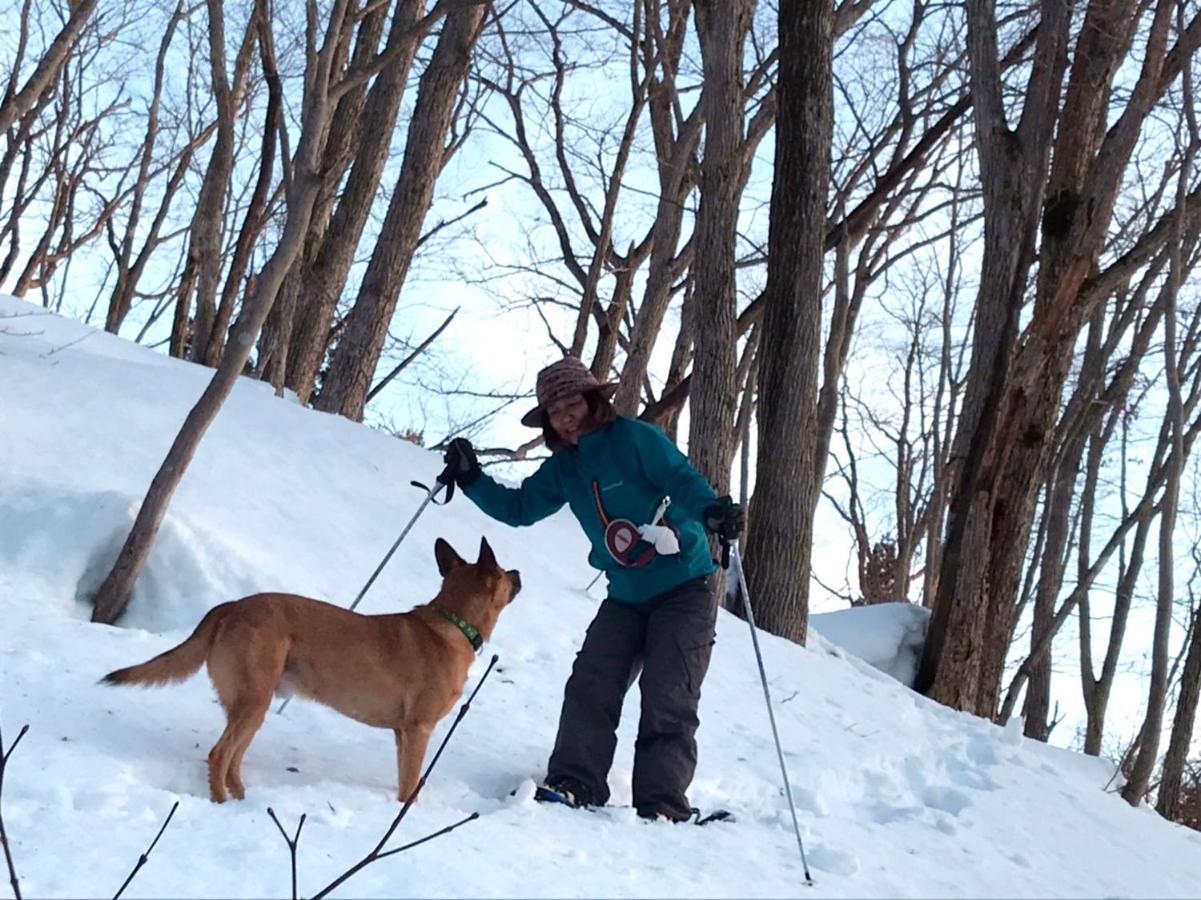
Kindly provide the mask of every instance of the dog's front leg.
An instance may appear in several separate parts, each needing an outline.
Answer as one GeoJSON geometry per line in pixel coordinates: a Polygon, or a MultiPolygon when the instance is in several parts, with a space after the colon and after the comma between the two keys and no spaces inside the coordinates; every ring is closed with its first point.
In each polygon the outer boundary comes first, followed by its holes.
{"type": "Polygon", "coordinates": [[[433,724],[417,723],[403,726],[395,731],[398,750],[399,778],[399,790],[398,799],[402,802],[407,801],[417,789],[421,774],[422,765],[433,728],[433,724]]]}
{"type": "MultiPolygon", "coordinates": [[[[403,728],[395,728],[394,733],[397,753],[398,783],[403,789],[404,779],[404,748],[405,744],[403,728]]],[[[403,802],[404,798],[402,791],[398,798],[403,802]]]]}

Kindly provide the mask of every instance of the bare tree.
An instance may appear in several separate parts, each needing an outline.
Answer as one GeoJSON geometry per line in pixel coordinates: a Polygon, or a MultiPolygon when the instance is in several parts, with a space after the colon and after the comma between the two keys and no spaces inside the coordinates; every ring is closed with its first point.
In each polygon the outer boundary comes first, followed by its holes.
{"type": "MultiPolygon", "coordinates": [[[[179,24],[187,18],[189,11],[181,0],[174,8],[164,28],[155,60],[152,92],[147,106],[145,134],[137,153],[130,201],[120,218],[113,216],[106,223],[106,239],[112,253],[116,275],[105,316],[105,329],[117,334],[139,295],[139,285],[156,251],[177,235],[164,232],[175,198],[184,185],[194,154],[215,131],[215,122],[208,123],[188,117],[193,128],[184,134],[182,147],[171,152],[169,158],[162,160],[158,150],[168,54],[179,24]],[[142,236],[143,214],[151,212],[147,205],[157,199],[157,206],[142,236]],[[155,180],[165,175],[165,180],[156,199],[152,196],[155,180]]],[[[192,91],[188,89],[184,102],[192,103],[192,91]]]]}
{"type": "Polygon", "coordinates": [[[418,246],[424,220],[432,202],[436,180],[456,147],[445,143],[461,90],[489,3],[479,3],[454,9],[446,16],[434,55],[421,78],[414,113],[409,124],[404,162],[382,227],[355,302],[343,326],[315,407],[360,420],[399,295],[418,246]]]}
{"type": "Polygon", "coordinates": [[[1062,105],[1059,92],[1068,65],[1071,10],[1062,0],[1043,0],[1034,59],[1017,129],[1009,127],[998,58],[996,13],[990,0],[976,0],[968,5],[969,42],[976,127],[985,202],[985,246],[972,361],[955,448],[959,459],[939,588],[917,687],[951,706],[991,717],[996,711],[1001,672],[1014,623],[1015,600],[1037,493],[1048,465],[1053,427],[1077,335],[1103,297],[1085,284],[1105,244],[1122,178],[1143,123],[1179,71],[1182,57],[1193,53],[1200,28],[1191,24],[1174,48],[1167,45],[1173,0],[1155,3],[1145,35],[1142,69],[1115,124],[1105,129],[1114,73],[1129,52],[1142,18],[1116,5],[1098,0],[1087,7],[1062,105]],[[1018,342],[1019,315],[1041,230],[1033,316],[1018,342]]]}
{"type": "MultiPolygon", "coordinates": [[[[743,167],[743,44],[754,10],[754,0],[705,0],[696,4],[697,26],[704,72],[700,102],[705,118],[704,150],[700,165],[699,200],[695,228],[693,351],[694,384],[691,399],[689,455],[720,495],[728,490],[735,438],[736,301],[735,272],[738,209],[743,167]]],[[[764,394],[771,391],[774,372],[765,366],[761,370],[764,394]]]]}
{"type": "MultiPolygon", "coordinates": [[[[1191,56],[1183,61],[1183,92],[1188,143],[1182,154],[1182,162],[1178,179],[1173,234],[1168,247],[1169,262],[1167,284],[1164,294],[1164,351],[1167,404],[1165,424],[1170,443],[1164,492],[1161,504],[1158,556],[1158,586],[1147,709],[1139,740],[1139,751],[1121,795],[1130,803],[1137,806],[1144,799],[1157,761],[1168,695],[1169,639],[1175,600],[1175,554],[1174,541],[1181,483],[1185,465],[1185,413],[1182,393],[1181,352],[1177,334],[1179,294],[1185,274],[1185,207],[1191,170],[1201,142],[1192,101],[1191,56]]],[[[1176,7],[1178,35],[1183,37],[1184,26],[1183,7],[1176,7]]],[[[1182,754],[1175,748],[1177,759],[1182,754]]]]}
{"type": "MultiPolygon", "coordinates": [[[[53,69],[53,75],[33,104],[24,109],[6,131],[4,151],[0,158],[0,243],[8,244],[0,264],[0,280],[11,279],[11,292],[22,297],[32,290],[42,291],[44,305],[51,306],[50,285],[60,266],[69,267],[73,255],[99,237],[129,194],[129,188],[108,189],[114,181],[123,186],[130,166],[118,146],[128,99],[123,87],[105,88],[103,83],[111,74],[110,48],[125,22],[119,10],[106,17],[92,17],[83,21],[53,69]]],[[[37,26],[30,22],[31,3],[23,5],[17,51],[7,90],[15,94],[20,64],[27,51],[28,30],[37,26]]]]}
{"type": "MultiPolygon", "coordinates": [[[[402,0],[394,11],[383,53],[388,60],[365,93],[360,89],[348,91],[339,100],[322,170],[324,181],[315,210],[314,221],[303,252],[286,281],[282,296],[265,330],[259,351],[258,372],[281,393],[286,386],[294,389],[302,402],[310,401],[317,376],[334,335],[336,310],[379,188],[400,109],[415,56],[432,18],[425,16],[425,0],[402,0]]],[[[387,9],[384,5],[362,19],[355,54],[356,63],[364,63],[381,33],[387,9]]]]}
{"type": "Polygon", "coordinates": [[[189,228],[189,246],[184,284],[196,288],[196,305],[188,334],[181,333],[181,327],[187,324],[186,313],[191,304],[190,292],[180,294],[172,346],[178,350],[189,346],[189,359],[211,365],[215,363],[209,352],[215,317],[222,264],[221,253],[223,212],[233,173],[236,120],[245,99],[257,32],[255,18],[267,15],[266,3],[256,0],[234,61],[232,79],[227,69],[225,26],[225,5],[219,0],[207,0],[210,83],[216,103],[216,135],[189,228]]]}
{"type": "Polygon", "coordinates": [[[768,275],[759,367],[759,428],[756,480],[747,539],[748,581],[763,628],[801,642],[806,638],[810,557],[818,478],[815,468],[817,420],[816,402],[821,330],[821,297],[833,105],[832,88],[833,10],[830,5],[784,0],[779,4],[780,68],[778,79],[779,104],[769,240],[768,275]]]}
{"type": "Polygon", "coordinates": [[[60,76],[62,69],[95,10],[97,0],[76,0],[70,4],[68,18],[24,83],[19,85],[19,75],[28,46],[30,1],[25,1],[18,26],[19,33],[16,57],[4,93],[0,98],[0,132],[7,132],[11,125],[35,107],[60,76]]]}
{"type": "Polygon", "coordinates": [[[312,6],[306,36],[305,91],[300,135],[291,164],[286,200],[286,219],[280,240],[255,281],[255,286],[233,328],[228,347],[210,383],[189,414],[153,481],[113,568],[96,595],[92,620],[111,623],[121,614],[167,510],[168,503],[206,431],[243,370],[257,336],[305,239],[321,179],[319,169],[337,96],[376,73],[388,62],[382,54],[363,67],[336,67],[336,61],[346,59],[346,49],[352,37],[356,8],[349,0],[337,0],[331,8],[320,49],[317,45],[318,23],[312,6]]]}

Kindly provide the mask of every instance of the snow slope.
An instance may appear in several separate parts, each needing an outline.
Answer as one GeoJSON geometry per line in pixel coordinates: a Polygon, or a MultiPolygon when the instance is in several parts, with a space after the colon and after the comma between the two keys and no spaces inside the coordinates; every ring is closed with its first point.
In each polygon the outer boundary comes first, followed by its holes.
{"type": "MultiPolygon", "coordinates": [[[[122,628],[93,625],[81,596],[101,580],[164,453],[209,373],[9,299],[0,299],[0,719],[7,747],[24,722],[31,728],[11,758],[1,802],[25,896],[112,896],[177,799],[180,809],[126,896],[277,896],[290,890],[287,847],[265,811],[271,806],[290,830],[307,814],[299,850],[300,893],[310,897],[374,845],[396,813],[393,737],[301,700],[270,716],[246,756],[247,800],[216,806],[207,801],[204,760],[224,721],[205,677],[155,691],[98,686],[104,672],[145,659],[182,639],[209,606],[258,589],[283,589],[348,603],[422,499],[410,479],[432,479],[440,467],[436,455],[360,426],[278,400],[261,384],[242,382],[212,428],[183,480],[122,628]]],[[[815,887],[801,887],[801,870],[745,623],[723,613],[701,710],[701,761],[690,798],[702,808],[731,808],[739,823],[701,828],[640,823],[629,808],[590,813],[535,805],[530,795],[552,745],[562,686],[602,588],[588,596],[584,540],[566,511],[531,529],[508,530],[460,499],[427,511],[360,607],[366,613],[400,610],[431,598],[439,584],[431,547],[439,535],[470,556],[486,534],[502,564],[522,570],[524,587],[468,680],[473,687],[493,651],[501,661],[454,736],[422,797],[389,846],[413,840],[478,810],[481,818],[444,837],[367,868],[340,889],[337,896],[1189,896],[1201,885],[1201,836],[1128,806],[1106,789],[1108,764],[1027,741],[1019,733],[937,707],[871,665],[819,639],[807,650],[764,634],[761,640],[815,887]]],[[[630,692],[611,781],[615,803],[628,803],[638,693],[630,692]]],[[[849,616],[826,637],[870,647],[877,625],[849,616]]]]}

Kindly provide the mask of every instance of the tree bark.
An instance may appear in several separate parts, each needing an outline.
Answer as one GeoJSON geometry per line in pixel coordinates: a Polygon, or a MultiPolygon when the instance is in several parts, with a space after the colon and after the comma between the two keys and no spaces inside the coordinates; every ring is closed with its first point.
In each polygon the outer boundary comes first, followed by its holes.
{"type": "Polygon", "coordinates": [[[1156,807],[1160,814],[1174,822],[1180,819],[1184,772],[1192,744],[1199,702],[1201,698],[1201,604],[1193,615],[1185,661],[1180,680],[1180,688],[1168,746],[1163,761],[1156,807]]]}
{"type": "Polygon", "coordinates": [[[770,631],[802,643],[806,639],[813,521],[818,498],[817,467],[818,370],[821,351],[821,299],[833,109],[832,78],[833,4],[808,0],[781,0],[779,7],[779,58],[777,131],[770,213],[767,276],[758,373],[759,400],[756,481],[750,512],[746,563],[749,587],[756,604],[758,624],[770,631]]]}
{"type": "Polygon", "coordinates": [[[743,109],[742,49],[753,14],[755,0],[700,0],[696,5],[697,31],[702,52],[703,84],[699,103],[705,114],[705,146],[700,168],[700,198],[694,234],[695,339],[688,450],[693,463],[721,495],[728,492],[735,439],[736,297],[735,262],[742,165],[743,109]]]}
{"type": "Polygon", "coordinates": [[[328,351],[337,304],[341,297],[385,167],[400,108],[414,59],[424,33],[415,28],[425,9],[425,0],[402,0],[395,13],[385,50],[399,50],[391,64],[380,73],[367,95],[361,114],[361,133],[349,175],[327,229],[309,254],[298,262],[298,290],[303,290],[304,301],[295,305],[295,320],[288,326],[280,326],[275,353],[277,363],[267,376],[280,391],[285,385],[295,391],[303,404],[311,400],[317,376],[328,351]]]}

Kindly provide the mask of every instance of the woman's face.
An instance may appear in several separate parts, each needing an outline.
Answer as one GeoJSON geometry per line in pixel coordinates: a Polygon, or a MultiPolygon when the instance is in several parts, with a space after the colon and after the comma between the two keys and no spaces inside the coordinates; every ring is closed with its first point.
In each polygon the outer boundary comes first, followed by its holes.
{"type": "Polygon", "coordinates": [[[555,432],[562,440],[571,445],[577,445],[580,435],[586,433],[589,418],[589,410],[587,402],[582,394],[576,394],[550,403],[546,409],[549,423],[555,432]]]}

